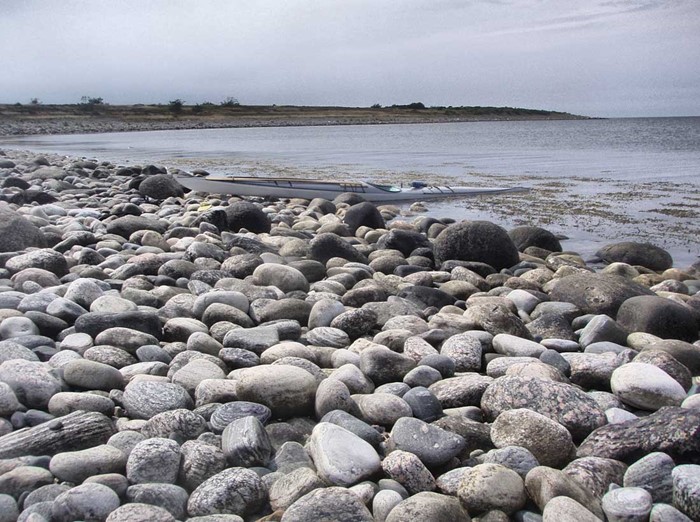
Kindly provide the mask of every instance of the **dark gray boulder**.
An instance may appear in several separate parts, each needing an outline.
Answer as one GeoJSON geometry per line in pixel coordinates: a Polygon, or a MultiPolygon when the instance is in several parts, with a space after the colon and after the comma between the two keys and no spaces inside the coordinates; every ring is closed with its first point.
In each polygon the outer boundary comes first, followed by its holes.
{"type": "Polygon", "coordinates": [[[521,253],[528,247],[536,247],[547,250],[551,252],[561,252],[562,248],[560,243],[556,236],[547,230],[540,227],[532,226],[519,226],[509,231],[508,235],[521,253]]]}
{"type": "Polygon", "coordinates": [[[602,314],[615,318],[620,307],[627,299],[638,296],[655,295],[651,290],[639,284],[620,276],[604,274],[585,273],[573,275],[559,279],[550,293],[551,301],[561,301],[571,303],[578,307],[583,313],[602,314]]]}
{"type": "Polygon", "coordinates": [[[428,248],[432,251],[432,244],[428,238],[423,234],[414,231],[397,229],[393,229],[388,233],[382,236],[377,243],[377,246],[382,249],[394,249],[399,251],[407,257],[417,248],[428,248]]]}
{"type": "Polygon", "coordinates": [[[700,411],[670,406],[662,408],[648,416],[622,423],[610,424],[601,427],[592,432],[580,445],[577,452],[577,457],[597,456],[632,463],[653,452],[663,452],[670,456],[676,464],[690,463],[695,464],[700,463],[700,411]]]}
{"type": "Polygon", "coordinates": [[[385,222],[376,206],[369,202],[363,202],[351,206],[346,212],[343,221],[348,227],[353,235],[360,226],[366,226],[373,229],[381,228],[385,228],[385,222]]]}
{"type": "Polygon", "coordinates": [[[578,388],[569,384],[531,377],[505,376],[497,379],[486,389],[481,398],[481,408],[489,421],[495,420],[502,411],[522,408],[526,408],[546,416],[558,422],[568,429],[574,440],[582,440],[594,430],[607,422],[603,411],[593,398],[578,388]]]}
{"type": "Polygon", "coordinates": [[[313,520],[341,520],[351,522],[370,522],[374,520],[369,510],[365,506],[359,496],[342,487],[316,488],[295,501],[284,513],[282,517],[282,522],[305,522],[313,520]]]}
{"type": "Polygon", "coordinates": [[[488,264],[498,270],[511,267],[519,262],[519,256],[517,248],[504,229],[493,223],[486,221],[466,221],[448,227],[435,239],[434,248],[436,259],[440,262],[454,259],[468,261],[477,261],[488,264]]]}
{"type": "Polygon", "coordinates": [[[265,213],[257,206],[251,202],[243,201],[238,201],[225,208],[227,225],[230,230],[236,232],[242,229],[255,233],[266,233],[271,231],[271,224],[269,219],[265,213]]]}
{"type": "Polygon", "coordinates": [[[164,174],[157,174],[145,178],[140,184],[138,190],[142,196],[147,197],[161,201],[170,197],[184,197],[184,189],[172,176],[164,174]]]}
{"type": "Polygon", "coordinates": [[[336,234],[330,233],[321,233],[310,241],[310,257],[315,260],[325,264],[331,257],[338,257],[346,259],[353,262],[367,263],[368,261],[366,257],[349,243],[336,234]]]}
{"type": "Polygon", "coordinates": [[[39,228],[33,224],[27,219],[11,209],[6,203],[0,201],[0,252],[11,252],[23,250],[30,247],[37,247],[42,248],[47,246],[46,238],[39,228]]]}
{"type": "Polygon", "coordinates": [[[665,339],[676,339],[691,342],[698,339],[699,322],[700,314],[672,300],[656,296],[637,296],[628,299],[619,307],[617,321],[620,326],[630,332],[646,332],[665,339]]]}
{"type": "Polygon", "coordinates": [[[662,271],[672,267],[673,263],[672,256],[665,250],[649,243],[627,242],[620,242],[607,245],[601,248],[595,255],[608,263],[621,262],[633,265],[639,265],[657,271],[662,271]]]}
{"type": "Polygon", "coordinates": [[[107,234],[115,234],[127,239],[135,232],[143,230],[152,230],[161,233],[161,234],[165,232],[165,228],[158,220],[140,216],[130,215],[126,215],[115,219],[107,224],[107,234]]]}

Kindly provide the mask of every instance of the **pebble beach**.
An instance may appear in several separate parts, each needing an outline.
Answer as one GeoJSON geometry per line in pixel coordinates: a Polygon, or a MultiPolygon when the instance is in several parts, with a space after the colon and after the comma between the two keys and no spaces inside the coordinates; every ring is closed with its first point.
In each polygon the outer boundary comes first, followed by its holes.
{"type": "Polygon", "coordinates": [[[184,191],[166,165],[123,166],[87,159],[0,149],[0,522],[11,521],[371,521],[700,521],[700,263],[677,267],[668,251],[644,242],[612,242],[590,258],[562,249],[558,237],[543,228],[526,225],[507,230],[495,223],[427,217],[420,201],[407,210],[390,205],[373,205],[350,193],[329,201],[245,199],[184,191]]]}

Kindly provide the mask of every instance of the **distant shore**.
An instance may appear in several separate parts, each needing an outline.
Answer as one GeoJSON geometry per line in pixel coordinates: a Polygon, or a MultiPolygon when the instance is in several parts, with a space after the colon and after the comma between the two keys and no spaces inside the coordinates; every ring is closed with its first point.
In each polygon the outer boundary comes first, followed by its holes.
{"type": "Polygon", "coordinates": [[[483,121],[589,119],[585,117],[561,112],[505,107],[433,107],[421,108],[422,103],[400,106],[363,108],[353,107],[263,106],[221,105],[205,104],[180,106],[172,103],[165,105],[139,105],[125,106],[101,104],[45,105],[40,104],[20,105],[0,105],[0,136],[92,133],[219,128],[391,124],[444,123],[483,121]]]}

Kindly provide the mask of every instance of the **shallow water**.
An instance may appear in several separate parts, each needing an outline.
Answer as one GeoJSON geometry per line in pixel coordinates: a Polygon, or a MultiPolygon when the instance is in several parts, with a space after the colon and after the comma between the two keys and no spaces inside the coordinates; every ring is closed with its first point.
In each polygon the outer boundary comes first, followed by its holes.
{"type": "Polygon", "coordinates": [[[490,219],[507,228],[519,224],[537,224],[569,238],[562,246],[589,255],[605,243],[621,240],[648,241],[670,250],[678,267],[695,262],[700,250],[700,117],[561,121],[518,121],[398,125],[254,128],[17,137],[0,138],[0,147],[91,157],[127,165],[151,163],[190,170],[200,167],[214,173],[233,173],[262,176],[286,176],[361,179],[398,183],[419,179],[436,184],[522,186],[531,188],[529,193],[427,202],[431,216],[459,219],[490,219]]]}

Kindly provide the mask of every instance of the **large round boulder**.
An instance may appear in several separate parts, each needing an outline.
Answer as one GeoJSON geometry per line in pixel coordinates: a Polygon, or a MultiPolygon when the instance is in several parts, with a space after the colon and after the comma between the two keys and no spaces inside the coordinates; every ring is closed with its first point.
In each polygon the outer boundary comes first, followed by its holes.
{"type": "Polygon", "coordinates": [[[629,332],[646,332],[665,339],[675,339],[692,342],[698,339],[698,332],[700,327],[698,314],[689,308],[671,300],[657,296],[635,296],[624,301],[618,310],[617,323],[629,332]]]}
{"type": "Polygon", "coordinates": [[[376,244],[381,249],[394,249],[399,251],[407,257],[417,248],[428,248],[432,250],[432,244],[426,235],[420,233],[415,231],[398,229],[394,229],[382,236],[376,244]]]}
{"type": "Polygon", "coordinates": [[[225,208],[228,228],[233,231],[237,232],[242,229],[255,233],[266,233],[271,231],[271,224],[266,214],[257,206],[251,202],[243,201],[238,201],[225,208]]]}
{"type": "Polygon", "coordinates": [[[369,202],[363,202],[351,206],[347,210],[343,220],[353,234],[361,226],[366,226],[373,229],[381,228],[385,228],[385,222],[376,206],[369,202]]]}
{"type": "Polygon", "coordinates": [[[639,265],[657,271],[662,271],[672,267],[673,263],[671,255],[665,250],[649,243],[627,242],[620,242],[607,245],[602,248],[595,254],[608,263],[621,262],[631,265],[639,265]]]}
{"type": "Polygon", "coordinates": [[[107,224],[107,234],[115,234],[128,239],[133,233],[143,230],[152,230],[161,233],[165,233],[165,228],[157,219],[140,216],[131,215],[127,215],[115,219],[107,224]]]}
{"type": "Polygon", "coordinates": [[[310,241],[310,257],[315,260],[325,264],[331,257],[339,257],[354,262],[367,263],[367,258],[349,243],[336,234],[332,233],[321,233],[310,241]]]}
{"type": "Polygon", "coordinates": [[[156,174],[145,178],[140,184],[138,190],[142,196],[152,198],[158,200],[163,200],[169,197],[184,197],[184,192],[183,187],[171,176],[164,174],[156,174]]]}
{"type": "Polygon", "coordinates": [[[583,313],[602,314],[615,318],[619,308],[626,300],[633,297],[655,295],[652,291],[645,287],[621,276],[606,274],[583,273],[569,276],[559,279],[550,293],[551,301],[561,301],[571,303],[577,306],[583,313]]]}
{"type": "Polygon", "coordinates": [[[499,270],[513,266],[519,262],[518,249],[504,229],[493,223],[486,221],[466,221],[449,226],[435,239],[434,248],[436,259],[442,262],[454,259],[458,260],[483,262],[499,270]]]}
{"type": "Polygon", "coordinates": [[[547,230],[540,227],[539,226],[520,226],[510,230],[508,234],[520,252],[532,246],[544,249],[553,252],[561,252],[562,248],[560,243],[556,236],[547,230]]]}
{"type": "Polygon", "coordinates": [[[48,245],[45,237],[41,230],[27,219],[13,210],[5,202],[0,202],[0,252],[11,252],[23,250],[29,247],[44,247],[48,245]]]}

